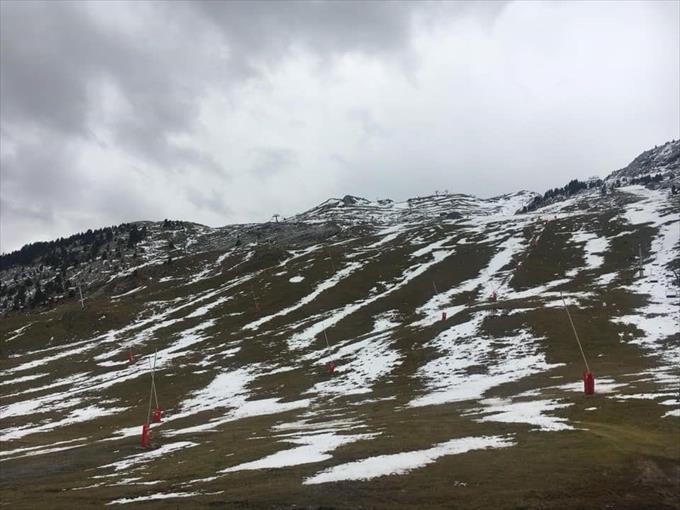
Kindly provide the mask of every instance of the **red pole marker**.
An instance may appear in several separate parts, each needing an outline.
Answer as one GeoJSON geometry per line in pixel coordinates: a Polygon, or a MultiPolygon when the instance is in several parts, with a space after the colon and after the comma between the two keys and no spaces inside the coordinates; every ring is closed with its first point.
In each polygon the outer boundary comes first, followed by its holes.
{"type": "Polygon", "coordinates": [[[153,412],[152,415],[152,422],[155,423],[160,423],[161,421],[162,416],[162,412],[160,408],[156,407],[153,412]]]}
{"type": "Polygon", "coordinates": [[[595,388],[594,375],[588,371],[584,371],[583,377],[584,379],[584,392],[586,395],[590,395],[594,394],[595,388]]]}
{"type": "Polygon", "coordinates": [[[447,312],[445,311],[442,312],[441,320],[444,321],[447,319],[447,312]]]}
{"type": "Polygon", "coordinates": [[[133,355],[131,351],[131,349],[128,354],[128,363],[130,364],[134,363],[135,360],[133,355]]]}
{"type": "Polygon", "coordinates": [[[148,423],[144,423],[143,426],[142,430],[141,445],[143,448],[148,448],[150,445],[150,426],[148,423]]]}

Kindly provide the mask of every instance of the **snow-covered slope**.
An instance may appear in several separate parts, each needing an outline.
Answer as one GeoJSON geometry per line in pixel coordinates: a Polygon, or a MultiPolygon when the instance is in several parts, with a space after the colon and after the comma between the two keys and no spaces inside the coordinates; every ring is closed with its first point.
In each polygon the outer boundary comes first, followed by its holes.
{"type": "Polygon", "coordinates": [[[420,221],[439,218],[449,219],[502,213],[512,215],[538,194],[528,191],[522,191],[488,199],[481,199],[470,195],[442,193],[429,196],[412,198],[403,202],[395,202],[389,199],[373,201],[348,195],[341,199],[329,199],[320,205],[292,218],[293,221],[312,222],[367,223],[377,223],[386,224],[411,221],[420,221]]]}
{"type": "Polygon", "coordinates": [[[612,173],[607,180],[611,182],[619,179],[630,180],[652,174],[658,174],[673,175],[677,184],[678,175],[680,172],[680,140],[674,140],[644,152],[637,157],[626,167],[612,173]]]}

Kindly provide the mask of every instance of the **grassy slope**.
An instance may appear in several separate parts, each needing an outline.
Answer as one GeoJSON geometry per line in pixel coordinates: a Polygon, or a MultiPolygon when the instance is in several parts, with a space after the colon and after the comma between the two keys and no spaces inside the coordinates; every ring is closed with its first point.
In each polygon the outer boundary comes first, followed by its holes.
{"type": "MultiPolygon", "coordinates": [[[[565,364],[491,389],[484,397],[512,397],[529,390],[539,390],[542,398],[555,398],[571,405],[551,413],[566,418],[577,430],[543,432],[521,423],[478,422],[471,412],[479,403],[466,401],[414,408],[405,404],[426,392],[417,370],[438,355],[437,350],[425,344],[445,329],[469,319],[472,312],[491,308],[477,293],[462,293],[452,301],[470,308],[447,320],[422,328],[409,327],[418,317],[414,310],[433,296],[432,279],[442,292],[479,273],[493,252],[481,232],[474,241],[401,288],[353,314],[327,331],[333,343],[353,340],[372,331],[372,317],[394,309],[404,322],[389,333],[402,361],[364,395],[317,396],[312,408],[229,421],[210,432],[191,433],[171,438],[163,436],[164,424],[153,433],[157,445],[185,439],[199,445],[172,453],[131,474],[156,485],[105,485],[78,491],[68,490],[107,481],[91,477],[111,472],[99,467],[138,452],[138,436],[99,442],[121,428],[140,425],[147,406],[148,374],[87,395],[88,400],[110,399],[129,409],[120,413],[27,436],[3,445],[3,450],[89,437],[88,444],[73,450],[6,461],[0,464],[1,501],[8,508],[95,508],[117,498],[161,492],[220,492],[191,498],[143,502],[143,508],[207,507],[226,508],[318,507],[337,508],[680,508],[680,418],[660,418],[669,409],[651,400],[618,400],[599,393],[589,398],[556,386],[579,380],[582,362],[562,309],[545,306],[536,298],[500,302],[484,321],[479,343],[527,328],[538,338],[547,362],[565,364]],[[192,479],[213,476],[219,469],[258,459],[287,447],[271,434],[273,424],[295,421],[311,410],[313,421],[354,418],[377,437],[340,446],[327,461],[278,469],[241,471],[193,486],[185,485],[192,479]],[[403,476],[382,477],[366,481],[302,486],[301,481],[331,466],[372,456],[427,448],[455,437],[513,434],[516,446],[447,456],[403,476]],[[512,308],[524,311],[506,316],[512,308]]],[[[20,339],[5,343],[1,369],[19,364],[11,355],[87,339],[151,315],[149,303],[200,294],[233,283],[239,276],[254,275],[226,291],[231,299],[199,317],[185,318],[201,302],[166,317],[183,319],[159,330],[134,348],[139,355],[169,346],[182,331],[212,318],[216,322],[205,331],[208,338],[159,372],[158,383],[163,407],[172,414],[189,394],[206,386],[217,373],[256,363],[293,367],[290,371],[259,377],[250,389],[253,397],[298,401],[318,382],[326,379],[322,365],[287,348],[291,325],[366,297],[376,282],[394,282],[410,264],[411,247],[401,240],[356,258],[367,265],[305,307],[265,324],[257,331],[242,332],[241,327],[263,315],[293,304],[333,272],[327,251],[321,250],[292,261],[284,276],[276,266],[287,256],[280,248],[261,249],[234,270],[228,269],[244,258],[245,251],[226,260],[215,276],[185,286],[157,281],[163,276],[196,274],[221,253],[198,255],[140,272],[145,290],[114,303],[106,291],[91,299],[85,311],[73,302],[39,314],[9,316],[0,325],[2,337],[28,323],[33,323],[20,339]],[[196,364],[213,353],[214,365],[202,374],[196,364]],[[237,356],[223,357],[224,346],[241,344],[237,356]],[[303,284],[290,285],[288,277],[303,273],[303,284]],[[261,312],[256,309],[251,291],[254,285],[261,312]]],[[[640,374],[657,366],[658,359],[635,344],[618,339],[621,333],[640,334],[635,329],[611,322],[609,318],[630,313],[646,299],[621,289],[633,276],[629,268],[630,246],[649,242],[656,230],[646,226],[614,239],[602,267],[590,273],[582,271],[558,289],[566,293],[592,291],[573,314],[597,377],[603,374],[637,393],[660,391],[657,382],[641,379],[640,374]],[[619,280],[607,287],[593,287],[597,275],[618,271],[619,280]]],[[[566,234],[584,225],[610,237],[631,228],[612,220],[612,210],[604,208],[549,222],[540,243],[509,282],[512,289],[523,289],[544,284],[583,264],[582,254],[566,234]]],[[[74,374],[123,370],[98,366],[92,355],[112,348],[116,343],[52,361],[41,384],[74,374]]],[[[332,252],[336,269],[375,238],[367,236],[334,247],[332,252]]],[[[433,241],[457,233],[461,223],[420,227],[415,234],[433,241]]],[[[217,408],[171,423],[178,428],[203,423],[226,412],[217,408]]],[[[40,386],[34,380],[3,387],[3,405],[22,399],[9,394],[40,386]]],[[[1,420],[3,429],[36,421],[31,415],[1,420]]],[[[39,419],[65,417],[69,412],[56,410],[39,419]]],[[[44,353],[20,358],[21,364],[42,357],[44,353]]],[[[31,394],[35,399],[56,390],[50,388],[31,394]]],[[[310,348],[321,349],[325,342],[318,336],[310,348]]],[[[125,349],[114,358],[125,359],[125,349]]]]}

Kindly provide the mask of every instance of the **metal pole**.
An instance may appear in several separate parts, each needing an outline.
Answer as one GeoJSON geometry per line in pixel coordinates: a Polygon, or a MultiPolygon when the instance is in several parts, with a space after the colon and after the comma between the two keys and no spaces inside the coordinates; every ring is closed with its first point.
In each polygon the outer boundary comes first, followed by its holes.
{"type": "Polygon", "coordinates": [[[563,296],[560,293],[563,303],[565,310],[567,314],[578,344],[580,350],[586,367],[586,371],[590,372],[587,360],[584,352],[573,321],[563,296]]]}
{"type": "Polygon", "coordinates": [[[643,274],[643,264],[641,244],[639,246],[639,252],[638,267],[640,275],[641,277],[643,274]]]}
{"type": "Polygon", "coordinates": [[[156,388],[155,383],[155,371],[156,363],[157,351],[155,351],[154,356],[153,366],[152,373],[152,384],[156,406],[157,407],[159,407],[156,388]]]}
{"type": "Polygon", "coordinates": [[[260,310],[260,306],[256,295],[254,286],[252,282],[251,283],[251,289],[252,295],[254,302],[256,310],[257,311],[259,312],[260,310]]]}
{"type": "Polygon", "coordinates": [[[149,357],[149,362],[152,369],[151,373],[152,379],[151,389],[150,394],[148,410],[146,423],[150,423],[152,405],[154,393],[154,374],[153,367],[151,364],[151,360],[149,357]]]}
{"type": "Polygon", "coordinates": [[[335,269],[334,262],[332,257],[331,248],[329,244],[328,248],[328,252],[331,265],[332,271],[335,272],[335,269]]]}

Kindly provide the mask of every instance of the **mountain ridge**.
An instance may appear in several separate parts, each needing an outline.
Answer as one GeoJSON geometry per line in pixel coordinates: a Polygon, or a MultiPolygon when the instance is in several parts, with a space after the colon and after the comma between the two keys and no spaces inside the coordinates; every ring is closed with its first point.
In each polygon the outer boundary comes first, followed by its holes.
{"type": "Polygon", "coordinates": [[[157,264],[162,252],[165,263],[185,253],[193,253],[199,250],[221,249],[247,242],[278,243],[296,245],[328,235],[338,235],[341,229],[351,225],[387,225],[402,221],[428,221],[436,219],[454,220],[477,215],[492,214],[501,210],[505,213],[524,213],[542,208],[593,187],[612,187],[619,183],[658,174],[664,179],[646,184],[663,188],[680,187],[680,141],[671,141],[644,152],[622,169],[613,172],[603,180],[584,183],[574,180],[563,188],[550,190],[543,195],[524,190],[485,199],[466,194],[439,193],[398,202],[388,199],[372,201],[364,198],[348,195],[342,198],[330,198],[308,210],[278,222],[278,218],[273,222],[228,225],[214,228],[190,222],[167,220],[160,222],[139,221],[77,234],[53,241],[29,244],[14,252],[0,255],[0,314],[40,305],[67,297],[73,299],[84,282],[72,281],[80,274],[74,265],[89,264],[87,272],[103,278],[87,277],[87,286],[101,284],[109,278],[103,276],[139,266],[143,267],[153,258],[157,264]],[[137,244],[142,241],[134,229],[152,229],[157,239],[147,246],[141,245],[140,251],[150,250],[149,254],[138,253],[137,244]],[[179,234],[178,227],[186,231],[179,234]],[[197,241],[203,236],[205,243],[197,241]],[[41,277],[46,266],[48,271],[41,277]]]}

